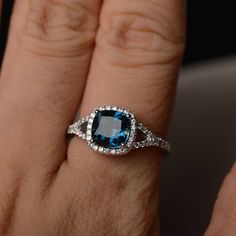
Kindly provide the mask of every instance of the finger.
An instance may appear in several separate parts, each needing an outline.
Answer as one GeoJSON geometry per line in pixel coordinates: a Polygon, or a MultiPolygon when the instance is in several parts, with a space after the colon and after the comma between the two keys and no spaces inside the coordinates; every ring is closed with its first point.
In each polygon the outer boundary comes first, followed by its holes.
{"type": "MultiPolygon", "coordinates": [[[[46,164],[42,160],[46,160],[47,167],[49,162],[58,163],[58,161],[65,157],[66,144],[65,135],[68,123],[72,121],[80,101],[90,62],[90,58],[93,51],[94,40],[97,28],[100,0],[56,0],[52,1],[46,0],[17,0],[15,3],[10,32],[8,45],[2,71],[0,90],[0,112],[1,132],[6,134],[4,140],[1,140],[1,145],[6,146],[12,149],[9,144],[14,144],[14,150],[20,153],[14,158],[22,162],[24,157],[31,161],[33,157],[44,165],[46,164]],[[53,153],[61,158],[56,160],[48,157],[53,153]],[[27,147],[26,143],[31,143],[27,147]]],[[[8,149],[4,154],[0,160],[4,160],[4,156],[9,159],[8,149]]]]}
{"type": "Polygon", "coordinates": [[[236,188],[235,184],[236,178],[236,165],[234,165],[234,166],[226,178],[222,186],[217,199],[214,209],[211,222],[205,235],[206,236],[217,236],[215,235],[224,236],[222,235],[232,236],[236,235],[236,188]]]}
{"type": "MultiPolygon", "coordinates": [[[[184,2],[180,0],[176,1],[168,0],[154,0],[150,1],[134,0],[105,0],[100,17],[100,25],[96,40],[96,46],[81,108],[81,116],[88,114],[96,107],[102,105],[114,105],[127,108],[134,112],[139,120],[152,130],[162,135],[166,134],[167,125],[169,121],[170,109],[172,105],[177,76],[184,46],[184,2]]],[[[158,192],[156,188],[158,184],[160,154],[151,149],[144,151],[132,152],[124,159],[104,158],[90,150],[80,139],[74,138],[69,146],[68,157],[69,170],[75,169],[75,179],[82,179],[77,176],[84,172],[84,179],[98,187],[101,180],[102,186],[101,194],[112,196],[112,206],[110,202],[103,203],[110,206],[112,210],[124,213],[119,217],[125,222],[133,222],[134,218],[129,218],[129,211],[120,211],[120,209],[131,209],[128,203],[132,203],[132,213],[135,217],[135,222],[143,222],[139,225],[134,224],[135,230],[145,225],[146,230],[150,227],[150,221],[156,217],[156,209],[158,198],[158,192]],[[118,199],[119,204],[114,203],[118,199]]]]}
{"type": "MultiPolygon", "coordinates": [[[[113,104],[131,109],[137,116],[142,121],[153,130],[164,135],[169,119],[169,112],[172,105],[177,76],[184,46],[184,5],[183,1],[169,1],[159,0],[144,2],[139,0],[131,1],[123,1],[108,0],[104,2],[101,14],[100,27],[97,34],[96,47],[81,109],[82,116],[89,112],[95,107],[102,104],[113,104]]],[[[73,147],[80,146],[76,143],[73,147]]]]}

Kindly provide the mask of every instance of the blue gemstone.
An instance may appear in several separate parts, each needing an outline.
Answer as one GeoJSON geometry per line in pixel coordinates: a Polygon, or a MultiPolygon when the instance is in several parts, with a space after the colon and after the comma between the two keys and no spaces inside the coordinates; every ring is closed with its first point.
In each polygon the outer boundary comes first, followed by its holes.
{"type": "Polygon", "coordinates": [[[121,148],[122,144],[126,144],[128,141],[130,135],[131,127],[131,120],[127,115],[122,112],[109,110],[105,110],[103,111],[99,111],[96,115],[93,122],[92,129],[92,138],[94,142],[95,143],[99,146],[112,149],[117,149],[121,148]]]}

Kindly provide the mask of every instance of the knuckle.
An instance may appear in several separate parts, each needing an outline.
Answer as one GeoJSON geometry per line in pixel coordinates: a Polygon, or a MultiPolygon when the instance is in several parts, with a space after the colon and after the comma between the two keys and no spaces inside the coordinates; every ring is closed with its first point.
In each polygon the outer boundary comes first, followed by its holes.
{"type": "Polygon", "coordinates": [[[164,15],[158,14],[154,17],[146,12],[143,13],[140,9],[140,12],[118,12],[115,14],[107,16],[107,18],[102,19],[101,26],[97,39],[98,43],[105,53],[113,53],[112,56],[117,55],[116,57],[125,64],[133,63],[138,66],[143,63],[149,64],[164,63],[178,59],[182,56],[184,49],[184,32],[182,33],[177,32],[172,23],[164,15]],[[122,56],[122,61],[118,58],[122,56]],[[142,58],[140,57],[140,53],[142,53],[142,58]]]}
{"type": "Polygon", "coordinates": [[[97,19],[96,15],[83,5],[78,3],[78,1],[50,0],[45,1],[31,0],[31,4],[28,16],[27,17],[25,27],[19,38],[20,44],[28,51],[38,54],[43,55],[63,57],[65,56],[72,57],[83,52],[93,45],[97,26],[97,19]]]}

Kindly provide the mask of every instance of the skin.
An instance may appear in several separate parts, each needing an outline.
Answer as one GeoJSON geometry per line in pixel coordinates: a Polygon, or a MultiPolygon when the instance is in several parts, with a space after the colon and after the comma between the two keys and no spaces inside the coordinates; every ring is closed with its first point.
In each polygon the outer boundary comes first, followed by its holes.
{"type": "MultiPolygon", "coordinates": [[[[160,152],[154,149],[142,150],[128,154],[125,158],[114,158],[104,157],[90,150],[85,143],[77,138],[68,141],[65,135],[68,125],[72,123],[79,108],[81,116],[87,115],[95,107],[105,104],[113,104],[129,108],[152,130],[165,137],[167,130],[174,98],[177,79],[185,44],[185,4],[183,0],[118,0],[16,0],[12,18],[7,48],[1,71],[0,88],[0,235],[66,236],[119,235],[159,235],[158,213],[160,152]]],[[[236,176],[236,167],[227,178],[219,196],[214,213],[213,220],[205,236],[222,235],[235,235],[236,227],[235,207],[236,203],[234,199],[236,192],[232,186],[236,176]]]]}

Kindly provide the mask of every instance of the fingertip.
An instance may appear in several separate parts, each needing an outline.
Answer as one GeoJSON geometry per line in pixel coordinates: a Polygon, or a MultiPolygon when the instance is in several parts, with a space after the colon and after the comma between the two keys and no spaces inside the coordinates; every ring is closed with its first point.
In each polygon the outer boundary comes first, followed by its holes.
{"type": "Polygon", "coordinates": [[[220,235],[236,235],[236,229],[235,225],[236,219],[236,187],[235,183],[236,179],[236,162],[234,162],[229,172],[225,178],[218,195],[214,208],[212,217],[211,222],[206,232],[205,236],[220,235]]]}

